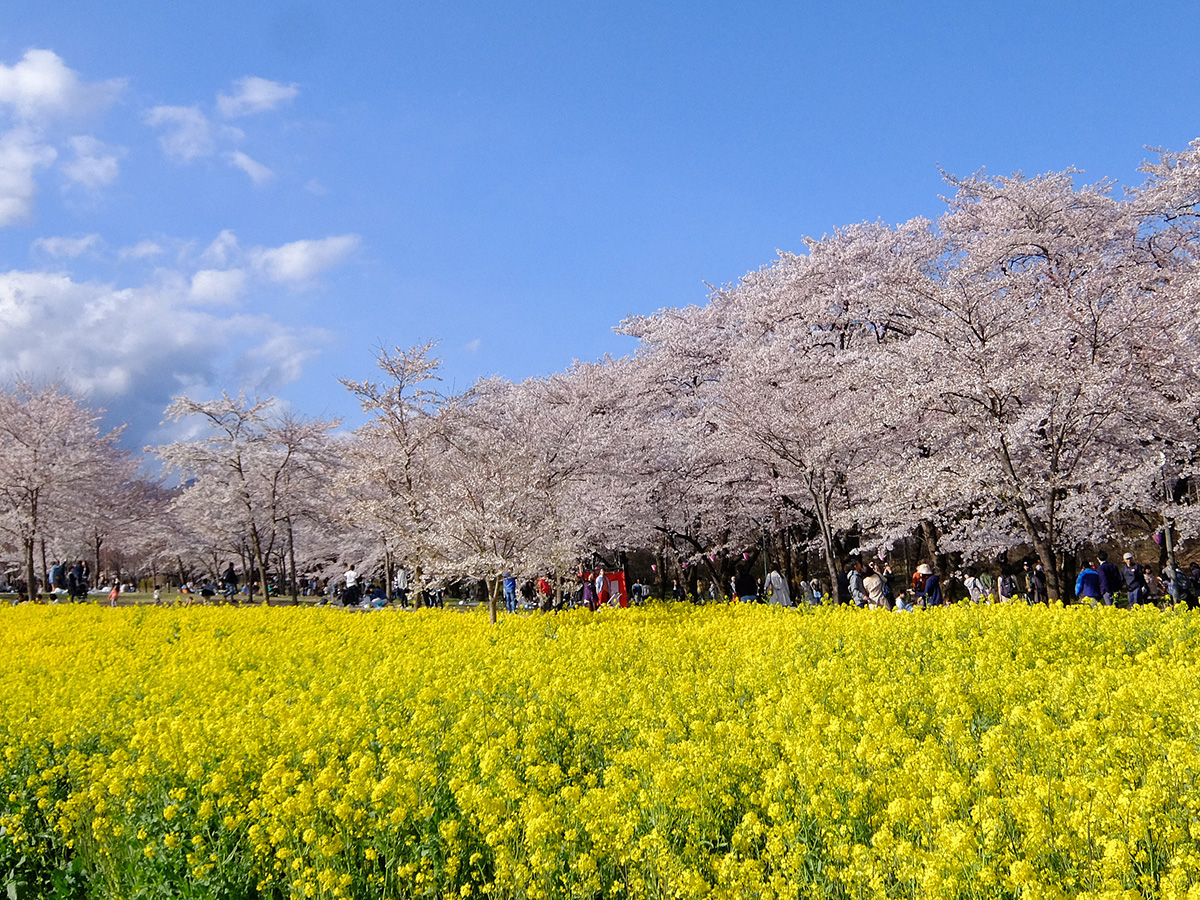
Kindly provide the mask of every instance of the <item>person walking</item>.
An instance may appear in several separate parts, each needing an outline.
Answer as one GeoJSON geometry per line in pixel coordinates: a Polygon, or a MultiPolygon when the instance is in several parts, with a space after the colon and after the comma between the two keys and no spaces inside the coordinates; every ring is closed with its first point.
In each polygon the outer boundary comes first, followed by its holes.
{"type": "Polygon", "coordinates": [[[1098,563],[1097,570],[1101,579],[1101,586],[1102,598],[1104,605],[1109,606],[1113,605],[1113,599],[1116,593],[1119,592],[1124,582],[1120,569],[1108,559],[1107,551],[1100,550],[1097,555],[1098,563]]]}
{"type": "Polygon", "coordinates": [[[1134,555],[1130,552],[1126,552],[1123,557],[1124,564],[1121,569],[1121,573],[1128,596],[1128,604],[1130,608],[1145,602],[1147,598],[1148,586],[1144,567],[1134,561],[1134,555]]]}
{"type": "Polygon", "coordinates": [[[1027,560],[1024,564],[1026,574],[1029,604],[1048,604],[1048,591],[1044,568],[1040,562],[1033,563],[1027,560]]]}
{"type": "Polygon", "coordinates": [[[963,582],[964,586],[968,592],[968,597],[972,603],[981,603],[985,598],[985,593],[984,588],[977,571],[974,567],[968,567],[964,573],[963,582]]]}
{"type": "Polygon", "coordinates": [[[790,591],[786,581],[776,568],[771,570],[766,579],[765,590],[770,603],[787,607],[792,607],[790,591]]]}
{"type": "Polygon", "coordinates": [[[236,600],[239,583],[239,578],[231,561],[222,575],[222,581],[224,589],[224,593],[227,601],[232,602],[236,600]]]}

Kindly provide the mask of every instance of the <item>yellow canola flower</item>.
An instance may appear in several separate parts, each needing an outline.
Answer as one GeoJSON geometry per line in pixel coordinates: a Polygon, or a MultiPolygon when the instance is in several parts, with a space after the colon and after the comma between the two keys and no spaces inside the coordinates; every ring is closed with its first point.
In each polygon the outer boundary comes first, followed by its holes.
{"type": "Polygon", "coordinates": [[[1200,740],[1200,613],[982,605],[887,617],[836,607],[799,610],[742,606],[664,607],[507,619],[496,629],[482,616],[432,610],[406,616],[303,609],[23,607],[0,609],[0,642],[12,649],[0,682],[0,864],[31,883],[44,860],[44,877],[78,859],[97,897],[145,893],[149,860],[167,895],[190,879],[210,894],[346,897],[450,896],[805,897],[1195,896],[1200,879],[1200,740]]]}

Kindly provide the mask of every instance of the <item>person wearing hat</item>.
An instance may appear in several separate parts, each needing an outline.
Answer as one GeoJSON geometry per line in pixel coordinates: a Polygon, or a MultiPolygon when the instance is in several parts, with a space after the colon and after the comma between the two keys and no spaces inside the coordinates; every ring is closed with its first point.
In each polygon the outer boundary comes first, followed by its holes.
{"type": "Polygon", "coordinates": [[[1124,564],[1121,569],[1121,574],[1124,581],[1128,596],[1130,608],[1145,601],[1147,594],[1147,584],[1144,567],[1134,562],[1133,553],[1127,552],[1123,556],[1124,564]]]}
{"type": "Polygon", "coordinates": [[[938,576],[929,564],[923,563],[917,567],[917,573],[924,577],[923,596],[923,606],[942,606],[944,601],[938,576]]]}

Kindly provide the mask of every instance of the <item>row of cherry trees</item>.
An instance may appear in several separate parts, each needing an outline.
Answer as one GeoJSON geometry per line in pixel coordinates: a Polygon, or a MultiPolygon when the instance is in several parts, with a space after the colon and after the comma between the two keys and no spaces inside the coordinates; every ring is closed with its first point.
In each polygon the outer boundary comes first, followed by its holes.
{"type": "Polygon", "coordinates": [[[883,549],[918,533],[934,556],[985,557],[1025,544],[1044,562],[1052,596],[1061,596],[1072,555],[1134,523],[1151,532],[1166,520],[1181,534],[1197,533],[1197,509],[1183,501],[1200,444],[1200,272],[1200,145],[1182,153],[1160,153],[1139,188],[1078,184],[1078,175],[948,178],[953,193],[937,221],[858,225],[806,244],[695,306],[626,319],[619,329],[638,340],[638,352],[519,383],[486,378],[459,395],[442,394],[432,345],[380,352],[378,381],[344,381],[370,420],[348,435],[335,423],[285,414],[276,403],[224,396],[214,401],[176,400],[167,415],[197,427],[196,437],[154,451],[182,485],[169,493],[137,478],[133,460],[97,430],[96,416],[56,391],[21,387],[3,396],[0,534],[31,572],[38,543],[120,542],[133,559],[216,573],[226,559],[242,559],[244,570],[291,575],[323,563],[357,562],[389,571],[402,562],[423,576],[495,581],[502,570],[568,572],[591,551],[644,549],[688,564],[722,584],[750,547],[816,551],[832,585],[852,548],[883,549]]]}

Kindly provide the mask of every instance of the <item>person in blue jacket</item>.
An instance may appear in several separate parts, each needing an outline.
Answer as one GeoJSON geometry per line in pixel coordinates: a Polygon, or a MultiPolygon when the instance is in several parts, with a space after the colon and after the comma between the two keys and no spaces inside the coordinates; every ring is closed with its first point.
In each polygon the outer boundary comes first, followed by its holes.
{"type": "Polygon", "coordinates": [[[1075,587],[1077,602],[1088,600],[1094,605],[1101,601],[1103,593],[1101,575],[1090,561],[1085,563],[1078,575],[1075,587]]]}

